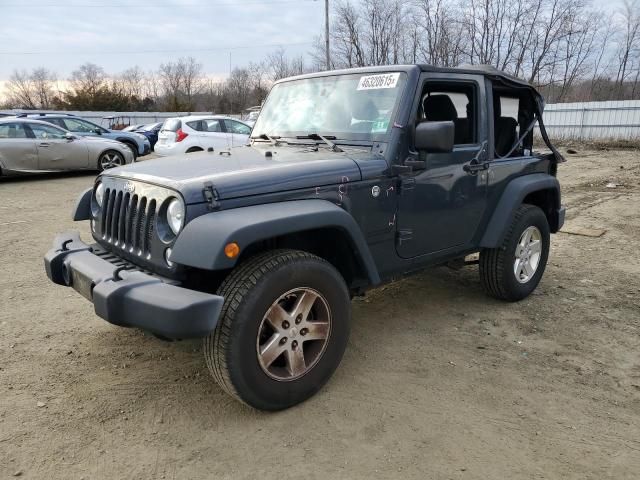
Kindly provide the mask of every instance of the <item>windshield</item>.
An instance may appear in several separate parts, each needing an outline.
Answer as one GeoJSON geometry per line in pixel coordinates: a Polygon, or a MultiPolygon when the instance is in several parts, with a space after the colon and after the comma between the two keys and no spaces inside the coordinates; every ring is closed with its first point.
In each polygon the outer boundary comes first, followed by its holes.
{"type": "Polygon", "coordinates": [[[253,130],[255,137],[265,134],[270,136],[291,137],[315,134],[332,136],[337,139],[364,140],[378,140],[389,132],[396,109],[406,82],[406,74],[398,72],[371,75],[367,74],[357,74],[310,78],[285,82],[275,85],[271,91],[261,111],[253,130]]]}

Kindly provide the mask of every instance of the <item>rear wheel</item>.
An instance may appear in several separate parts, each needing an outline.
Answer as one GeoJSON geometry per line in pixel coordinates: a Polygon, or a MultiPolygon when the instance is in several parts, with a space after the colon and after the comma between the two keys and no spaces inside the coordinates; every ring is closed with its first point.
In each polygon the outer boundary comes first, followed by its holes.
{"type": "Polygon", "coordinates": [[[339,364],[347,344],[350,327],[350,305],[349,292],[343,279],[334,267],[324,260],[306,252],[291,250],[278,250],[259,255],[249,259],[232,272],[218,292],[226,299],[217,327],[204,343],[204,352],[209,370],[221,387],[234,397],[255,408],[266,410],[278,410],[290,407],[305,400],[317,392],[329,379],[339,364]]]}
{"type": "Polygon", "coordinates": [[[122,154],[114,150],[102,152],[98,160],[97,166],[99,171],[102,171],[120,166],[125,165],[125,160],[122,154]]]}
{"type": "Polygon", "coordinates": [[[524,204],[518,208],[501,247],[481,251],[479,267],[480,275],[484,290],[493,297],[510,301],[515,301],[525,298],[536,288],[541,279],[545,269],[548,257],[550,241],[550,231],[546,216],[540,208],[532,205],[524,204]]]}

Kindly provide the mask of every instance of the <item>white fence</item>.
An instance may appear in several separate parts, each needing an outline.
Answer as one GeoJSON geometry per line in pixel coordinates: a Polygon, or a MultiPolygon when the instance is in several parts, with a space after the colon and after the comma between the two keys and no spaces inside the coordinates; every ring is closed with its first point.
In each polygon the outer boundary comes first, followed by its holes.
{"type": "Polygon", "coordinates": [[[599,140],[635,140],[640,139],[640,100],[626,101],[589,102],[575,103],[550,104],[545,107],[544,116],[544,123],[550,137],[554,139],[599,140]]]}
{"type": "MultiPolygon", "coordinates": [[[[599,140],[635,140],[640,139],[640,100],[626,101],[592,102],[574,103],[549,104],[545,107],[544,122],[550,137],[554,139],[599,140]]],[[[103,118],[117,116],[129,117],[130,124],[143,124],[161,121],[166,118],[194,114],[208,114],[212,112],[108,112],[70,111],[65,113],[74,114],[99,124],[107,126],[103,118]]],[[[15,110],[16,114],[22,110],[15,110]]],[[[240,115],[231,115],[238,118],[240,115]]]]}

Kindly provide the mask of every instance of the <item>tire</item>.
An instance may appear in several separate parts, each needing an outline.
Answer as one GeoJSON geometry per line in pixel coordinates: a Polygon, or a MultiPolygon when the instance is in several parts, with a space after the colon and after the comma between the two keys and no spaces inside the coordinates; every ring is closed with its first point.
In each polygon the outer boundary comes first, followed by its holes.
{"type": "Polygon", "coordinates": [[[133,155],[133,160],[134,162],[137,160],[138,156],[138,149],[137,145],[135,145],[129,142],[121,142],[123,143],[132,151],[133,155]]]}
{"type": "Polygon", "coordinates": [[[550,231],[546,216],[539,207],[523,203],[517,210],[500,248],[486,249],[480,252],[479,271],[482,284],[485,291],[489,296],[508,301],[516,301],[527,297],[538,285],[543,275],[548,258],[550,242],[550,231]],[[524,250],[519,245],[521,241],[528,246],[524,250]],[[530,240],[526,239],[525,232],[531,235],[530,240]],[[539,244],[534,242],[539,238],[539,244]],[[520,253],[523,257],[519,258],[520,253]]]}
{"type": "Polygon", "coordinates": [[[123,155],[119,152],[115,150],[107,150],[109,151],[102,152],[99,157],[97,163],[97,168],[100,173],[108,169],[117,167],[125,165],[125,160],[123,155]]]}
{"type": "Polygon", "coordinates": [[[278,250],[256,255],[235,268],[217,291],[225,300],[216,329],[204,341],[204,352],[207,365],[212,375],[221,387],[232,396],[254,408],[273,411],[287,408],[304,401],[316,393],[329,379],[341,361],[349,337],[351,309],[349,293],[343,278],[331,264],[310,253],[294,250],[278,250]],[[295,302],[301,298],[312,299],[318,294],[310,308],[309,318],[315,322],[307,323],[294,316],[281,318],[289,318],[290,324],[281,323],[282,330],[278,331],[270,327],[279,312],[295,313],[295,302]],[[326,339],[304,340],[319,334],[321,328],[326,334],[326,339]],[[301,356],[305,359],[303,363],[294,361],[301,356]],[[304,334],[305,325],[310,326],[304,334]],[[270,351],[267,346],[276,346],[270,351]]]}

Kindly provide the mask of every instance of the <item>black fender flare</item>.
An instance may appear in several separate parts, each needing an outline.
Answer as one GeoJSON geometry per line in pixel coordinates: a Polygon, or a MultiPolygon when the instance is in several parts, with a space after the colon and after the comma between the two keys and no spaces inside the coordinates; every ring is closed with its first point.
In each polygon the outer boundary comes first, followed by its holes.
{"type": "MultiPolygon", "coordinates": [[[[495,248],[500,246],[517,208],[520,206],[527,195],[534,192],[544,190],[553,190],[555,194],[553,207],[554,211],[561,211],[560,198],[560,187],[557,178],[551,175],[543,173],[535,173],[537,174],[524,175],[515,179],[510,182],[503,192],[493,212],[479,246],[483,248],[495,248]]],[[[550,224],[552,231],[557,231],[562,225],[555,227],[550,224]]]]}
{"type": "Polygon", "coordinates": [[[293,233],[320,228],[338,228],[349,238],[358,263],[363,268],[372,286],[380,283],[379,273],[360,227],[348,212],[328,201],[317,199],[309,199],[257,205],[209,213],[196,218],[188,223],[180,233],[173,247],[170,259],[179,264],[209,270],[219,270],[233,268],[238,258],[230,259],[224,253],[224,246],[235,241],[240,247],[241,251],[255,242],[293,233]]]}
{"type": "Polygon", "coordinates": [[[80,221],[89,220],[91,217],[91,202],[93,187],[90,187],[81,193],[78,197],[74,208],[72,212],[72,221],[80,221]]]}

